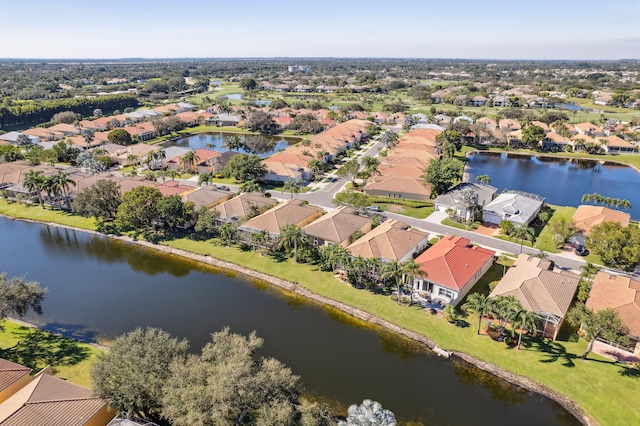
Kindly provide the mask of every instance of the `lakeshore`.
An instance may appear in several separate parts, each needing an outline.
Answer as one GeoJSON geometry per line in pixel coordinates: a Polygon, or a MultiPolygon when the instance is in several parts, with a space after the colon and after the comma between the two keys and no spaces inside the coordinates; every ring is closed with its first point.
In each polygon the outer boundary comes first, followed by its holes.
{"type": "MultiPolygon", "coordinates": [[[[381,317],[368,312],[360,307],[355,307],[326,296],[314,292],[305,287],[305,283],[294,282],[232,263],[223,261],[209,255],[198,254],[172,247],[154,244],[144,241],[134,240],[128,237],[116,236],[111,237],[132,244],[136,244],[165,253],[182,257],[216,267],[235,271],[248,277],[269,283],[289,292],[339,310],[359,319],[385,328],[391,331],[402,335],[431,348],[437,344],[437,340],[433,340],[424,332],[418,332],[410,330],[381,317]]],[[[520,376],[501,367],[481,360],[462,351],[453,349],[452,354],[508,381],[521,387],[544,395],[558,402],[579,419],[586,424],[599,424],[573,401],[559,392],[538,383],[534,380],[520,376]]],[[[100,233],[67,225],[60,225],[49,221],[48,225],[57,226],[82,232],[86,232],[96,235],[105,236],[100,233]]],[[[362,298],[367,299],[369,295],[363,292],[357,292],[362,298]]],[[[440,345],[446,350],[451,349],[446,345],[440,345]]],[[[42,223],[38,221],[28,220],[33,222],[42,223]]]]}

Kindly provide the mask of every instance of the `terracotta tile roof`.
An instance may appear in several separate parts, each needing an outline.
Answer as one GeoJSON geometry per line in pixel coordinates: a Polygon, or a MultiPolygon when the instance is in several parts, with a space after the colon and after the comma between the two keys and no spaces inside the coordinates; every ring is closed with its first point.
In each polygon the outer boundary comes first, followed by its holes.
{"type": "Polygon", "coordinates": [[[445,236],[415,259],[420,266],[420,270],[426,273],[427,280],[457,291],[462,290],[466,285],[471,284],[474,277],[487,263],[493,261],[494,251],[470,245],[470,240],[455,236],[445,236]]]}
{"type": "Polygon", "coordinates": [[[400,260],[408,254],[416,250],[419,245],[426,244],[428,238],[428,234],[419,230],[409,227],[405,224],[396,220],[387,220],[371,231],[347,247],[348,251],[354,256],[361,256],[365,258],[380,258],[388,260],[400,260]]]}
{"type": "Polygon", "coordinates": [[[549,132],[550,129],[548,124],[540,121],[531,121],[531,125],[536,126],[542,128],[545,132],[549,132]]]}
{"type": "Polygon", "coordinates": [[[179,182],[173,181],[168,181],[164,183],[157,186],[163,196],[176,195],[181,195],[189,192],[193,192],[195,188],[193,186],[183,185],[179,184],[179,182]]]}
{"type": "Polygon", "coordinates": [[[631,143],[623,139],[616,135],[612,135],[607,137],[602,137],[597,140],[602,143],[608,147],[623,148],[634,148],[635,146],[631,143]]]}
{"type": "Polygon", "coordinates": [[[488,117],[483,117],[477,120],[476,121],[476,122],[484,125],[486,129],[493,129],[497,128],[497,124],[495,120],[488,117]]]}
{"type": "Polygon", "coordinates": [[[411,178],[406,178],[399,176],[379,176],[368,182],[364,189],[365,192],[374,190],[381,191],[387,191],[399,193],[420,195],[430,197],[431,193],[430,188],[419,179],[411,178]]]}
{"type": "Polygon", "coordinates": [[[563,271],[553,271],[548,269],[550,265],[548,261],[522,253],[491,293],[489,297],[504,296],[514,296],[522,305],[524,309],[533,312],[548,312],[563,318],[570,306],[578,287],[580,276],[563,271]]]}
{"type": "Polygon", "coordinates": [[[585,133],[600,132],[601,130],[599,127],[591,123],[587,122],[583,123],[579,123],[574,125],[576,129],[577,129],[585,133]]]}
{"type": "Polygon", "coordinates": [[[249,212],[252,205],[256,205],[260,208],[268,205],[273,206],[278,202],[274,199],[265,197],[262,193],[255,192],[253,193],[244,193],[225,202],[213,208],[221,213],[221,218],[232,218],[230,217],[244,218],[249,212]]]}
{"type": "Polygon", "coordinates": [[[515,120],[511,119],[501,119],[499,122],[499,128],[505,130],[509,130],[513,131],[522,129],[520,123],[515,120]]]}
{"type": "Polygon", "coordinates": [[[231,197],[232,194],[228,191],[219,190],[210,186],[203,186],[203,187],[195,189],[191,186],[191,191],[183,195],[183,202],[194,202],[194,208],[196,212],[203,206],[212,206],[226,200],[231,197]]]}
{"type": "Polygon", "coordinates": [[[547,132],[545,137],[546,139],[555,143],[568,143],[568,142],[567,138],[557,133],[550,131],[548,132],[547,132]]]}
{"type": "Polygon", "coordinates": [[[309,236],[319,238],[323,240],[335,243],[341,243],[349,239],[352,234],[372,222],[367,216],[354,215],[354,210],[343,206],[335,209],[329,213],[322,216],[313,222],[303,228],[303,232],[309,236]]]}
{"type": "Polygon", "coordinates": [[[580,134],[577,134],[571,137],[571,141],[585,144],[590,143],[595,143],[595,139],[589,136],[580,134]]]}
{"type": "Polygon", "coordinates": [[[595,276],[586,306],[592,310],[597,311],[608,308],[612,308],[620,317],[623,323],[630,331],[630,335],[640,338],[640,281],[635,280],[625,276],[619,276],[610,274],[600,271],[595,276]]]}
{"type": "Polygon", "coordinates": [[[249,220],[240,227],[246,230],[266,230],[273,235],[279,235],[281,227],[291,224],[298,226],[304,226],[310,221],[318,217],[322,214],[322,208],[308,204],[304,204],[302,200],[294,199],[283,203],[271,209],[264,213],[249,220]]]}
{"type": "Polygon", "coordinates": [[[578,231],[586,235],[588,235],[593,226],[599,225],[603,222],[616,222],[625,227],[629,225],[630,219],[630,215],[627,213],[601,206],[580,205],[576,210],[572,217],[578,231]]]}

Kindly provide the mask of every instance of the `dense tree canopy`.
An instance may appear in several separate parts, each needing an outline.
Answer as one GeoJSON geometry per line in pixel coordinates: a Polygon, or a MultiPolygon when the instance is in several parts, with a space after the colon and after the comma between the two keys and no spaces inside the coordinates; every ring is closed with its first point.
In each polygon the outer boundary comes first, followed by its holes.
{"type": "Polygon", "coordinates": [[[148,186],[138,186],[123,194],[121,204],[116,215],[116,226],[123,231],[138,230],[143,231],[153,229],[159,220],[158,205],[163,196],[157,188],[148,186]]]}
{"type": "Polygon", "coordinates": [[[110,131],[107,137],[110,142],[114,144],[123,145],[130,145],[134,142],[132,138],[130,133],[125,130],[121,128],[118,128],[110,131]]]}
{"type": "Polygon", "coordinates": [[[640,228],[633,226],[624,227],[616,222],[604,222],[599,225],[593,227],[587,239],[587,247],[595,254],[600,257],[606,266],[617,268],[627,271],[633,271],[635,265],[640,259],[640,228]]]}
{"type": "Polygon", "coordinates": [[[23,318],[31,309],[38,314],[42,314],[42,303],[47,292],[46,288],[42,289],[37,281],[26,281],[24,277],[16,277],[8,278],[6,273],[0,273],[0,319],[4,319],[9,315],[16,315],[23,318]]]}
{"type": "Polygon", "coordinates": [[[249,117],[246,121],[245,125],[250,131],[254,132],[258,132],[264,134],[270,134],[274,133],[277,129],[276,123],[270,115],[262,111],[254,111],[249,117]]]}
{"type": "Polygon", "coordinates": [[[450,189],[456,182],[462,179],[464,164],[460,161],[454,158],[446,158],[442,157],[431,161],[425,170],[422,179],[431,186],[432,196],[436,196],[444,193],[450,189]]]}
{"type": "Polygon", "coordinates": [[[231,158],[223,170],[223,174],[228,177],[232,177],[238,181],[243,182],[251,180],[258,181],[262,179],[266,173],[266,168],[259,157],[255,155],[243,154],[238,154],[231,158]]]}
{"type": "Polygon", "coordinates": [[[78,194],[73,204],[73,211],[83,216],[88,217],[92,216],[97,219],[113,220],[115,217],[121,202],[120,190],[119,186],[116,182],[111,180],[101,179],[91,186],[78,194]]]}

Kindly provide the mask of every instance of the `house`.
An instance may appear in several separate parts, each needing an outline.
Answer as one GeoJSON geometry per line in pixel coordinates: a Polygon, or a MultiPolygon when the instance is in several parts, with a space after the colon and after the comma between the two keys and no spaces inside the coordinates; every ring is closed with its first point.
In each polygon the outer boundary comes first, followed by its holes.
{"type": "Polygon", "coordinates": [[[605,137],[600,137],[598,140],[604,147],[606,153],[611,154],[615,154],[632,153],[636,151],[635,145],[623,139],[616,135],[613,135],[605,137]]]}
{"type": "Polygon", "coordinates": [[[514,191],[505,191],[488,204],[483,209],[483,221],[495,224],[499,224],[503,220],[507,220],[511,222],[515,225],[529,225],[537,216],[544,204],[544,198],[536,194],[514,191]]]}
{"type": "Polygon", "coordinates": [[[318,218],[322,215],[322,208],[308,204],[299,199],[292,199],[277,206],[243,223],[238,229],[242,238],[248,241],[250,234],[264,230],[269,231],[269,237],[273,242],[277,239],[281,232],[281,228],[287,225],[294,225],[301,228],[318,218]]]}
{"type": "Polygon", "coordinates": [[[421,270],[426,275],[414,279],[412,285],[414,290],[428,293],[434,298],[456,306],[473,287],[476,283],[489,269],[493,264],[495,253],[494,251],[471,245],[468,239],[455,236],[445,236],[415,259],[421,270]]]}
{"type": "Polygon", "coordinates": [[[503,119],[499,120],[499,128],[503,130],[511,132],[512,131],[514,131],[521,130],[521,126],[519,122],[515,120],[511,119],[503,119]]]}
{"type": "Polygon", "coordinates": [[[196,187],[187,185],[183,185],[176,181],[170,180],[172,181],[167,181],[157,186],[156,186],[163,196],[177,195],[181,196],[194,191],[196,187]]]}
{"type": "Polygon", "coordinates": [[[545,135],[545,137],[542,141],[542,145],[543,149],[550,150],[563,150],[570,145],[569,140],[565,137],[557,133],[552,131],[548,131],[545,135]]]}
{"type": "Polygon", "coordinates": [[[478,183],[468,182],[459,184],[444,194],[440,195],[434,199],[434,210],[444,212],[450,209],[454,210],[457,217],[465,218],[467,221],[472,214],[468,210],[468,206],[464,205],[461,200],[461,196],[464,191],[472,190],[478,195],[477,205],[481,209],[495,198],[497,193],[497,188],[492,186],[478,183]]]}
{"type": "Polygon", "coordinates": [[[142,122],[144,123],[139,123],[133,126],[124,127],[124,130],[128,132],[134,139],[141,141],[145,141],[153,139],[155,136],[155,129],[154,125],[150,122],[142,122]]]}
{"type": "MultiPolygon", "coordinates": [[[[22,133],[14,131],[11,131],[0,135],[0,144],[2,141],[10,143],[15,145],[17,142],[18,136],[22,135],[22,133]]],[[[29,138],[32,144],[37,144],[40,142],[40,138],[36,136],[31,135],[27,135],[29,138]]]]}
{"type": "Polygon", "coordinates": [[[234,195],[231,192],[218,189],[214,186],[205,186],[195,189],[191,187],[191,191],[181,196],[184,203],[190,202],[194,202],[194,211],[197,211],[204,206],[208,208],[215,206],[228,200],[234,195]]]}
{"type": "Polygon", "coordinates": [[[574,125],[575,130],[578,134],[593,137],[600,137],[604,136],[604,131],[600,127],[588,122],[583,123],[579,123],[574,125]]]}
{"type": "Polygon", "coordinates": [[[628,276],[599,271],[594,278],[589,296],[586,302],[586,307],[594,311],[610,308],[614,310],[622,320],[623,325],[629,329],[629,336],[634,348],[633,352],[635,356],[640,358],[640,280],[628,276]]]}
{"type": "Polygon", "coordinates": [[[586,238],[594,226],[599,225],[604,222],[616,222],[626,228],[630,222],[630,215],[627,213],[601,206],[580,205],[573,214],[572,219],[576,228],[577,234],[572,237],[572,242],[577,244],[584,245],[586,238]]]}
{"type": "Polygon", "coordinates": [[[428,239],[429,235],[427,233],[411,227],[404,223],[396,220],[387,220],[348,246],[347,249],[353,257],[360,256],[366,258],[379,258],[384,261],[396,261],[403,262],[412,258],[415,253],[419,253],[428,246],[428,239]]]}
{"type": "Polygon", "coordinates": [[[412,178],[407,178],[399,176],[375,176],[371,178],[363,190],[367,195],[374,196],[380,196],[392,198],[401,198],[405,199],[427,201],[431,199],[431,191],[429,185],[423,183],[420,179],[412,178]]]}
{"type": "Polygon", "coordinates": [[[29,377],[29,381],[0,404],[0,424],[4,426],[39,425],[92,426],[103,426],[116,416],[116,411],[109,406],[108,400],[95,397],[92,391],[51,375],[51,368],[47,367],[32,377],[29,377]]]}
{"type": "Polygon", "coordinates": [[[472,106],[483,106],[487,103],[488,99],[486,97],[482,96],[476,96],[471,99],[470,104],[472,106]]]}
{"type": "Polygon", "coordinates": [[[224,202],[215,206],[213,209],[218,211],[220,214],[218,221],[233,223],[244,218],[251,213],[252,209],[265,210],[274,206],[278,203],[276,199],[265,197],[264,194],[257,192],[253,192],[249,193],[243,193],[224,202]]]}
{"type": "Polygon", "coordinates": [[[30,368],[14,363],[4,359],[0,359],[0,405],[11,396],[31,381],[30,368]]]}
{"type": "Polygon", "coordinates": [[[345,206],[341,206],[322,216],[303,228],[303,232],[310,237],[311,242],[317,246],[327,246],[331,244],[338,244],[346,247],[351,243],[352,236],[359,233],[365,234],[371,230],[372,224],[372,220],[366,216],[356,215],[354,210],[345,206]]]}
{"type": "Polygon", "coordinates": [[[236,126],[242,121],[242,117],[239,115],[235,115],[224,113],[220,113],[215,116],[210,118],[207,120],[210,124],[220,126],[236,126]]]}
{"type": "Polygon", "coordinates": [[[580,276],[553,267],[552,262],[523,253],[517,259],[490,294],[490,298],[501,296],[514,296],[526,310],[532,312],[536,315],[538,332],[547,338],[555,339],[559,331],[565,316],[574,298],[580,280],[580,276]]]}

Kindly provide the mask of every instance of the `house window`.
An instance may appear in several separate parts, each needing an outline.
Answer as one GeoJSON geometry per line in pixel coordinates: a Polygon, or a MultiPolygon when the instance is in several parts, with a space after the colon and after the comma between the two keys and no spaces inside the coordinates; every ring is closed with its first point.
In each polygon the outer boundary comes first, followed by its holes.
{"type": "Polygon", "coordinates": [[[449,299],[453,299],[454,297],[454,295],[452,291],[444,288],[439,288],[438,291],[438,296],[445,297],[449,299]]]}

